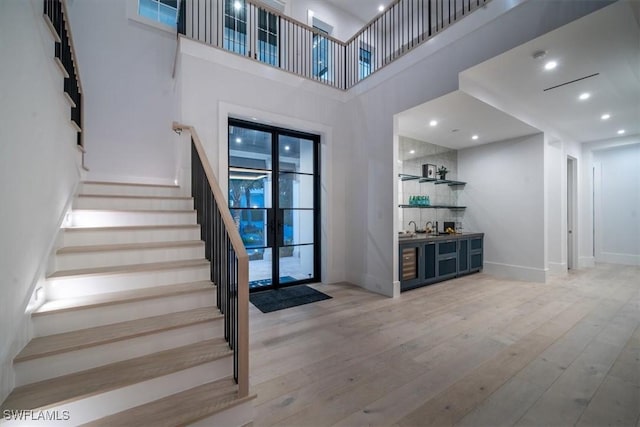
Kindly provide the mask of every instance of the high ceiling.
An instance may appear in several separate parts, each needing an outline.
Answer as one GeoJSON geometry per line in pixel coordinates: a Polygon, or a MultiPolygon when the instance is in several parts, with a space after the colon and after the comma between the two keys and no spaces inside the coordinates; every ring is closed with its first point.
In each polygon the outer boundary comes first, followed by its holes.
{"type": "Polygon", "coordinates": [[[399,126],[401,135],[422,141],[431,142],[438,145],[454,149],[460,149],[484,143],[499,141],[536,133],[540,131],[489,105],[461,91],[456,91],[406,111],[399,115],[399,126]],[[434,127],[430,125],[431,120],[438,122],[434,127]],[[475,135],[479,137],[475,140],[471,138],[475,135]]]}
{"type": "MultiPolygon", "coordinates": [[[[556,137],[579,142],[586,142],[618,137],[618,131],[624,130],[624,135],[640,134],[640,29],[637,18],[637,8],[640,4],[623,0],[553,31],[461,73],[460,88],[499,109],[508,112],[519,119],[556,137]],[[558,63],[554,70],[545,70],[544,66],[549,60],[558,63]],[[578,99],[584,92],[591,96],[585,100],[578,99]],[[542,58],[534,59],[535,52],[543,52],[542,58]],[[610,114],[607,120],[602,119],[603,114],[610,114]]],[[[458,136],[430,134],[431,129],[423,125],[436,116],[442,117],[439,121],[444,124],[451,121],[450,129],[473,125],[468,119],[488,113],[486,107],[472,98],[454,95],[429,102],[400,115],[400,133],[412,137],[421,136],[425,141],[454,148],[472,145],[468,134],[458,132],[458,136]],[[417,127],[415,111],[424,111],[421,128],[417,127]]],[[[494,127],[495,134],[487,133],[485,139],[479,138],[474,144],[503,139],[500,133],[508,129],[501,124],[494,127]]]]}
{"type": "Polygon", "coordinates": [[[386,7],[392,3],[392,0],[374,0],[376,1],[368,0],[325,0],[339,8],[360,19],[365,23],[367,23],[372,20],[375,16],[379,15],[378,7],[381,5],[386,7]]]}

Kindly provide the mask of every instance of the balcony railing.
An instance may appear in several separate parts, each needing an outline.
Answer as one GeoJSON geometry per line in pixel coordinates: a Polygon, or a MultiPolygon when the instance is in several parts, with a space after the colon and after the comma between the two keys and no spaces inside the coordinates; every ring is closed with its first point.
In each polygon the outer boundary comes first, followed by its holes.
{"type": "Polygon", "coordinates": [[[83,147],[82,130],[82,87],[78,71],[77,61],[70,28],[68,22],[68,16],[66,0],[44,0],[44,18],[55,39],[55,59],[64,74],[64,93],[70,104],[70,119],[77,132],[77,145],[83,147]]]}
{"type": "Polygon", "coordinates": [[[256,4],[249,0],[181,0],[178,16],[178,32],[190,38],[252,59],[295,74],[339,89],[346,90],[423,43],[444,29],[484,5],[491,0],[397,0],[346,42],[335,39],[321,30],[297,21],[263,5],[256,4]]]}

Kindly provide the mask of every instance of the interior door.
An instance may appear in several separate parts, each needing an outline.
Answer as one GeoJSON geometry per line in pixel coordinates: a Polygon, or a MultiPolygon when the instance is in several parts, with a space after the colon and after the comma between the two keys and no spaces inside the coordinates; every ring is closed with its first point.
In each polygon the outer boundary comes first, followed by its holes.
{"type": "Polygon", "coordinates": [[[229,120],[229,206],[249,256],[249,278],[250,290],[259,290],[312,282],[320,280],[319,251],[319,137],[312,135],[236,120],[229,120]]]}

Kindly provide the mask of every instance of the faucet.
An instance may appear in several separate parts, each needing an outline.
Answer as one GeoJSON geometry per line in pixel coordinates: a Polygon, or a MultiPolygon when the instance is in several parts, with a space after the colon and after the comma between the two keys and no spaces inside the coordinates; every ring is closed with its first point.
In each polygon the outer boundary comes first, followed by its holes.
{"type": "Polygon", "coordinates": [[[408,226],[412,224],[413,222],[414,228],[414,233],[416,232],[417,226],[415,222],[416,221],[410,221],[408,224],[408,226]]]}
{"type": "Polygon", "coordinates": [[[431,221],[427,221],[425,225],[425,229],[429,234],[431,231],[429,226],[430,224],[432,228],[433,227],[433,223],[431,221]]]}

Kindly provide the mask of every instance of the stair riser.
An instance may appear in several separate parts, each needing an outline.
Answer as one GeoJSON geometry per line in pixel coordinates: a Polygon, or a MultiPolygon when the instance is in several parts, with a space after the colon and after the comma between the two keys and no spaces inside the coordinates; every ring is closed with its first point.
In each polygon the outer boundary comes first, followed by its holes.
{"type": "MultiPolygon", "coordinates": [[[[233,364],[231,356],[200,365],[175,373],[96,395],[64,404],[48,408],[49,411],[68,411],[70,418],[67,422],[60,421],[55,423],[56,426],[75,426],[153,401],[194,387],[226,377],[232,372],[233,364]]],[[[12,426],[33,425],[33,422],[20,423],[12,420],[5,425],[12,426]]]]}
{"type": "Polygon", "coordinates": [[[74,200],[73,209],[111,209],[134,210],[188,210],[193,209],[193,201],[189,199],[161,199],[129,198],[105,197],[79,197],[74,200]]]}
{"type": "Polygon", "coordinates": [[[56,270],[68,270],[86,268],[141,264],[170,261],[178,261],[194,259],[201,259],[205,257],[204,244],[200,245],[185,247],[161,248],[92,252],[58,254],[56,257],[56,270]]]}
{"type": "Polygon", "coordinates": [[[207,427],[216,426],[239,427],[250,425],[254,419],[254,413],[253,400],[248,401],[221,411],[211,416],[188,425],[191,427],[207,427]]]}
{"type": "Polygon", "coordinates": [[[217,320],[130,339],[65,353],[22,362],[14,363],[14,368],[16,376],[16,386],[20,386],[105,365],[170,349],[199,342],[205,340],[222,337],[223,331],[223,322],[217,320]]]}
{"type": "Polygon", "coordinates": [[[178,211],[174,212],[169,211],[165,212],[138,212],[128,211],[124,212],[114,211],[86,210],[72,210],[70,227],[107,227],[130,226],[172,225],[192,224],[196,224],[196,211],[182,212],[178,211]]]}
{"type": "Polygon", "coordinates": [[[141,243],[171,241],[200,240],[201,236],[200,229],[196,227],[192,229],[168,229],[152,230],[144,229],[140,230],[120,229],[113,227],[112,229],[104,230],[93,230],[87,229],[65,230],[63,238],[64,246],[80,246],[91,245],[114,244],[141,243]]]}
{"type": "Polygon", "coordinates": [[[181,283],[209,280],[210,276],[209,266],[205,265],[201,267],[193,267],[120,274],[93,275],[85,276],[75,276],[60,278],[48,278],[45,283],[47,299],[52,300],[116,292],[181,283]]]}
{"type": "Polygon", "coordinates": [[[140,186],[126,185],[80,183],[79,194],[115,195],[134,196],[170,197],[175,197],[190,196],[190,194],[186,194],[184,189],[177,187],[140,186]]]}
{"type": "Polygon", "coordinates": [[[106,325],[119,322],[139,319],[209,306],[216,306],[216,293],[213,289],[205,292],[198,292],[161,298],[156,298],[134,302],[104,306],[81,310],[74,310],[51,314],[32,316],[34,328],[34,336],[38,337],[73,331],[80,329],[106,325]]]}

